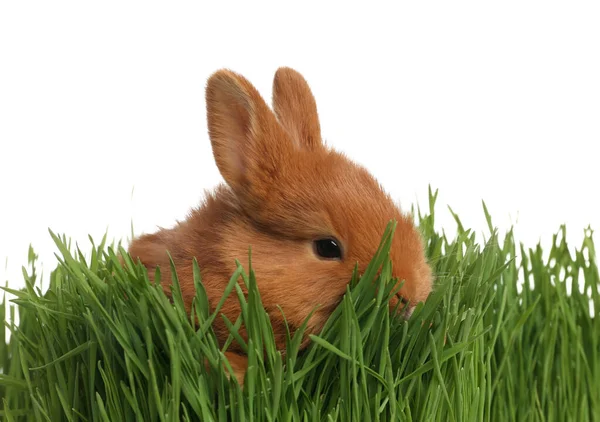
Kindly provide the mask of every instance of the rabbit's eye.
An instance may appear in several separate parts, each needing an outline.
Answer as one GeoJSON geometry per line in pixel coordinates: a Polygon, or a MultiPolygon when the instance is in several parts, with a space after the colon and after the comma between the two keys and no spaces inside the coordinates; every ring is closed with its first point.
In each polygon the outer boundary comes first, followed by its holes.
{"type": "Polygon", "coordinates": [[[323,239],[318,239],[313,242],[314,250],[317,255],[322,258],[327,259],[342,259],[342,253],[341,249],[337,240],[332,238],[325,238],[323,239]]]}

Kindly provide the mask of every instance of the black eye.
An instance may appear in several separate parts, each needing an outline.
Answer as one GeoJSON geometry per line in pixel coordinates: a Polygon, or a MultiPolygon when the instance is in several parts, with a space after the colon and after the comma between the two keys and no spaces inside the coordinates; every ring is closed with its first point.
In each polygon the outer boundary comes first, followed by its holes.
{"type": "Polygon", "coordinates": [[[327,259],[341,259],[342,255],[341,249],[339,244],[337,240],[332,238],[324,238],[322,239],[318,239],[313,242],[314,250],[317,255],[322,258],[327,259]]]}

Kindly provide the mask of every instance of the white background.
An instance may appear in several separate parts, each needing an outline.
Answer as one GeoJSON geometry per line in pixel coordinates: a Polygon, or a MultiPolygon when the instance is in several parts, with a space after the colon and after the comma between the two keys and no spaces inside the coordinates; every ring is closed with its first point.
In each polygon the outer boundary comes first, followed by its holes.
{"type": "Polygon", "coordinates": [[[99,240],[108,227],[109,238],[126,238],[133,220],[136,234],[172,224],[200,201],[204,191],[220,182],[206,133],[204,83],[212,72],[224,66],[247,76],[265,97],[270,99],[273,74],[279,65],[296,67],[308,79],[318,102],[324,139],[371,170],[381,182],[406,209],[417,202],[426,207],[428,185],[439,189],[438,223],[451,232],[455,225],[445,205],[450,204],[466,225],[484,233],[485,223],[480,200],[485,199],[496,224],[503,230],[516,223],[517,236],[530,247],[540,239],[547,245],[561,223],[567,223],[569,238],[578,247],[585,226],[600,228],[597,145],[600,137],[600,3],[568,1],[418,2],[397,7],[374,2],[344,3],[307,2],[242,5],[229,2],[102,2],[1,2],[0,11],[0,282],[22,287],[21,266],[26,263],[28,245],[32,243],[41,258],[46,277],[55,264],[55,248],[46,229],[65,234],[86,248],[88,233],[99,240]]]}

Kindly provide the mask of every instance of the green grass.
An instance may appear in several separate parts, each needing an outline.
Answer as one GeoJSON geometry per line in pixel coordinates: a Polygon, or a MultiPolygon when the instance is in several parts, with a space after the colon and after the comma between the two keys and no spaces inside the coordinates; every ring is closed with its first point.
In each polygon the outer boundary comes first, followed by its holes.
{"type": "MultiPolygon", "coordinates": [[[[458,235],[452,240],[434,230],[434,194],[430,194],[429,213],[417,215],[427,243],[427,252],[438,277],[434,291],[424,306],[419,305],[409,322],[391,318],[385,301],[393,286],[387,253],[394,225],[384,234],[381,248],[360,280],[355,273],[343,300],[319,336],[313,336],[310,348],[299,352],[301,333],[291,333],[286,355],[275,350],[273,336],[255,284],[255,276],[248,264],[239,266],[225,292],[239,297],[243,310],[241,320],[229,322],[233,334],[243,320],[248,329],[249,339],[245,344],[250,362],[244,388],[229,380],[221,365],[226,360],[211,329],[211,321],[221,317],[218,311],[209,314],[200,278],[196,277],[197,295],[191,316],[184,312],[178,284],[174,284],[172,304],[159,286],[149,284],[145,270],[128,259],[124,268],[118,264],[118,250],[100,243],[86,256],[68,246],[65,238],[54,237],[59,250],[60,264],[51,274],[49,290],[41,295],[35,270],[35,255],[30,252],[30,268],[24,272],[27,287],[21,291],[5,289],[17,297],[9,312],[20,316],[19,326],[6,322],[12,333],[9,341],[0,337],[0,414],[5,420],[74,421],[276,420],[377,421],[600,421],[600,282],[591,230],[587,229],[582,247],[578,250],[567,248],[564,226],[543,255],[541,245],[529,250],[515,244],[512,230],[499,238],[484,205],[490,232],[484,245],[479,245],[473,232],[465,229],[456,215],[458,235]],[[238,283],[246,283],[250,292],[245,298],[238,283]],[[195,330],[190,321],[197,317],[201,324],[195,330]]],[[[3,301],[0,314],[10,305],[3,301]]]]}

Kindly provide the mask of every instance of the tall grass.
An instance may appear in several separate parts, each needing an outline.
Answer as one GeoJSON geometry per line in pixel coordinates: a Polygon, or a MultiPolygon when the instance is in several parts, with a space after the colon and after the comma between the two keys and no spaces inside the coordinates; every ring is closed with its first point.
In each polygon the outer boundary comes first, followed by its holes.
{"type": "MultiPolygon", "coordinates": [[[[239,264],[224,293],[238,296],[242,307],[241,319],[228,322],[232,336],[242,342],[249,356],[249,368],[243,388],[227,376],[227,362],[211,328],[211,321],[220,317],[219,306],[210,314],[197,266],[195,280],[197,292],[191,315],[185,313],[174,268],[173,301],[168,300],[159,285],[150,284],[145,270],[128,258],[122,267],[117,259],[122,250],[93,242],[89,258],[70,246],[64,237],[53,236],[59,250],[60,263],[51,275],[49,291],[39,291],[34,254],[30,253],[30,269],[24,272],[26,287],[21,291],[5,289],[17,297],[9,312],[20,315],[20,326],[5,321],[12,334],[9,341],[0,337],[0,414],[5,420],[68,421],[173,421],[177,420],[336,421],[577,421],[600,420],[600,282],[591,230],[586,231],[582,247],[573,252],[567,247],[564,226],[553,240],[545,259],[540,245],[530,249],[515,244],[512,230],[500,239],[484,206],[490,233],[484,245],[477,244],[474,232],[464,228],[457,215],[458,234],[452,240],[434,230],[435,194],[431,193],[428,213],[417,213],[437,279],[435,289],[425,305],[419,305],[408,322],[390,316],[386,303],[393,287],[388,253],[394,224],[384,232],[380,248],[363,276],[353,275],[344,298],[319,336],[313,336],[309,349],[298,351],[303,329],[289,335],[286,354],[276,350],[268,317],[262,306],[251,264],[239,264]],[[242,322],[248,328],[247,344],[236,333],[242,322]],[[249,295],[242,294],[240,283],[247,285],[249,295]]],[[[1,305],[0,314],[5,315],[6,300],[1,305]]]]}

